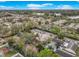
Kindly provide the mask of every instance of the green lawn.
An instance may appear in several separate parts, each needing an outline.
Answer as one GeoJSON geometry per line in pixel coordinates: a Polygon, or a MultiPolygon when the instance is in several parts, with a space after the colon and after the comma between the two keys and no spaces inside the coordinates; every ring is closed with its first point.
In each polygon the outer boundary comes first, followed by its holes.
{"type": "Polygon", "coordinates": [[[14,55],[15,53],[16,55],[16,51],[9,51],[6,55],[5,53],[5,57],[10,57],[14,55]]]}
{"type": "Polygon", "coordinates": [[[79,46],[76,50],[76,54],[79,58],[79,46]]]}

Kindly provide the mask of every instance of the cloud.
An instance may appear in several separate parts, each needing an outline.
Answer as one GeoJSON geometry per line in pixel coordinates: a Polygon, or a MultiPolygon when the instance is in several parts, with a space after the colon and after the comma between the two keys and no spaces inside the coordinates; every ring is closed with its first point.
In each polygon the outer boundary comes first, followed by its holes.
{"type": "Polygon", "coordinates": [[[79,2],[79,1],[75,1],[78,2],[79,2]]]}
{"type": "Polygon", "coordinates": [[[1,2],[7,2],[5,1],[0,1],[1,2]]]}
{"type": "Polygon", "coordinates": [[[0,6],[0,10],[4,10],[15,9],[14,7],[8,6],[0,6]]]}
{"type": "Polygon", "coordinates": [[[41,8],[35,7],[31,7],[27,9],[33,10],[37,10],[41,8]]]}
{"type": "Polygon", "coordinates": [[[0,8],[5,8],[5,6],[0,6],[0,8]]]}
{"type": "Polygon", "coordinates": [[[60,5],[55,8],[57,9],[73,9],[73,7],[69,5],[60,5]]]}
{"type": "Polygon", "coordinates": [[[52,6],[54,4],[48,3],[46,3],[41,5],[45,6],[52,6]]]}
{"type": "Polygon", "coordinates": [[[27,4],[27,8],[30,9],[42,9],[40,8],[50,6],[54,5],[50,3],[46,3],[44,4],[27,4]]]}
{"type": "Polygon", "coordinates": [[[27,7],[43,7],[39,4],[28,4],[27,7]]]}
{"type": "Polygon", "coordinates": [[[31,9],[36,10],[42,8],[40,7],[44,7],[39,4],[29,4],[27,5],[28,9],[31,9]]]}

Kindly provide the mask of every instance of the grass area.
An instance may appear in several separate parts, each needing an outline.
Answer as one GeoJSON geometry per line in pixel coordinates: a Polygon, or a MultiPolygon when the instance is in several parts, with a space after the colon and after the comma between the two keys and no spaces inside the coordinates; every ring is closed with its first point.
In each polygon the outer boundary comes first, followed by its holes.
{"type": "Polygon", "coordinates": [[[4,56],[6,57],[10,57],[14,55],[15,53],[16,55],[16,51],[10,51],[4,56]]]}
{"type": "Polygon", "coordinates": [[[45,49],[40,51],[37,55],[39,57],[56,57],[60,56],[51,50],[46,48],[45,49]]]}
{"type": "Polygon", "coordinates": [[[57,36],[62,38],[65,37],[71,38],[75,40],[79,40],[79,33],[78,35],[75,31],[71,30],[68,30],[65,34],[64,29],[60,28],[62,27],[55,26],[53,27],[49,30],[49,31],[53,33],[59,35],[57,36]]]}
{"type": "Polygon", "coordinates": [[[76,54],[79,58],[79,46],[76,50],[76,54]]]}

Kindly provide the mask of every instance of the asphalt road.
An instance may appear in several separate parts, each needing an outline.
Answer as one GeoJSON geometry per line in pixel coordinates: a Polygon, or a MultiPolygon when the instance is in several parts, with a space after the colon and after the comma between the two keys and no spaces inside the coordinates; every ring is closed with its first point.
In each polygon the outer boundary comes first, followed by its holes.
{"type": "Polygon", "coordinates": [[[59,55],[61,56],[59,57],[73,57],[73,56],[62,51],[58,50],[55,52],[59,55]]]}

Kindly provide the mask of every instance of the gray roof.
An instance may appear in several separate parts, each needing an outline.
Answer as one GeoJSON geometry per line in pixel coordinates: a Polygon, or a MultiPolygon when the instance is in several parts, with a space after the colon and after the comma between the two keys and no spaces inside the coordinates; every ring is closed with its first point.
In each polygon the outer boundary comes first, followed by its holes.
{"type": "Polygon", "coordinates": [[[62,51],[58,50],[56,50],[56,53],[61,57],[73,57],[73,56],[62,51]]]}
{"type": "Polygon", "coordinates": [[[68,40],[64,41],[69,44],[68,45],[66,48],[72,49],[74,52],[76,50],[78,46],[77,47],[77,43],[73,40],[66,41],[68,40]]]}

